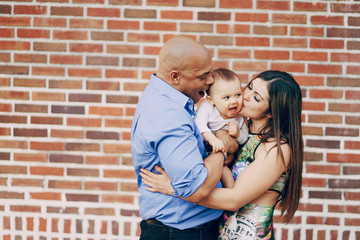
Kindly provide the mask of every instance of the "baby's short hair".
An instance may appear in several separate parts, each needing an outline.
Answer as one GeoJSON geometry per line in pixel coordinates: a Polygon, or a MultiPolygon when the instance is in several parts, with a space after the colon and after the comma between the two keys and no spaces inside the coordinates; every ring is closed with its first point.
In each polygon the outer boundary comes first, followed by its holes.
{"type": "MultiPolygon", "coordinates": [[[[221,79],[227,82],[230,82],[236,80],[240,81],[240,80],[236,73],[229,69],[224,68],[220,68],[213,70],[211,73],[211,75],[215,82],[217,79],[221,79]]],[[[212,85],[211,84],[208,90],[206,90],[206,92],[209,96],[210,89],[212,85]]]]}

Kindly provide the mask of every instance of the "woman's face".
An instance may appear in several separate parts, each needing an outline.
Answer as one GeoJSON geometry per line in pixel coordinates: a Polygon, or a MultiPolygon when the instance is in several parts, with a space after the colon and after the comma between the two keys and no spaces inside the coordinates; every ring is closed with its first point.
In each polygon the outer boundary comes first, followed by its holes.
{"type": "Polygon", "coordinates": [[[270,116],[268,112],[269,106],[269,100],[268,83],[262,79],[258,78],[252,81],[246,88],[243,93],[244,98],[243,103],[243,107],[239,114],[252,119],[253,121],[260,120],[267,120],[270,116]]]}

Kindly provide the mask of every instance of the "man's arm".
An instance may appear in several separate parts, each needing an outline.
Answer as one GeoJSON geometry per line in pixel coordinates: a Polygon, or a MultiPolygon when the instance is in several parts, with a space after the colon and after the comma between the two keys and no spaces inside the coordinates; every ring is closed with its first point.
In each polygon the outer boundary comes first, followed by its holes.
{"type": "MultiPolygon", "coordinates": [[[[216,153],[211,153],[209,157],[204,160],[204,164],[208,171],[208,175],[205,181],[192,195],[185,199],[185,200],[196,203],[200,201],[205,197],[214,189],[216,185],[219,181],[222,175],[222,171],[224,163],[225,158],[224,153],[220,152],[216,153]]],[[[226,130],[219,130],[216,132],[216,136],[221,139],[224,143],[225,150],[229,155],[237,151],[238,147],[237,139],[229,135],[226,130]]]]}

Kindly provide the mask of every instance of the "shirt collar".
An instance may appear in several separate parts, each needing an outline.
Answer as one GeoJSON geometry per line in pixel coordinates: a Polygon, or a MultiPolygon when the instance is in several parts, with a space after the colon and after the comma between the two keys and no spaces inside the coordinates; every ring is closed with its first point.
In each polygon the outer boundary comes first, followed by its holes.
{"type": "Polygon", "coordinates": [[[157,77],[156,74],[152,74],[149,85],[154,88],[158,89],[161,92],[166,96],[173,100],[177,103],[183,107],[193,116],[195,115],[194,108],[194,104],[193,100],[188,97],[167,83],[163,80],[157,77]]]}

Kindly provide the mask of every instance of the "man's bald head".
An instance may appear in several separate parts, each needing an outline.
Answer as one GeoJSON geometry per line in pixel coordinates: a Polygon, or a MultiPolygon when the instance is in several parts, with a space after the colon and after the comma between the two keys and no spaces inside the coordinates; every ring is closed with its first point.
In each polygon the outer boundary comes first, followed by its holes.
{"type": "Polygon", "coordinates": [[[159,56],[159,66],[157,74],[160,78],[168,82],[170,81],[170,73],[174,70],[179,71],[185,73],[193,68],[196,68],[197,63],[201,62],[201,59],[208,58],[210,54],[206,47],[194,40],[190,38],[182,36],[177,36],[167,41],[161,49],[159,56]]]}

